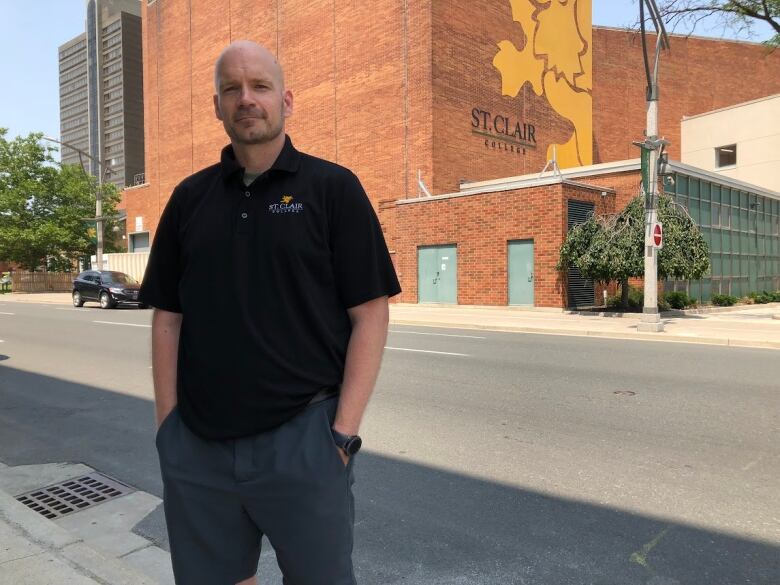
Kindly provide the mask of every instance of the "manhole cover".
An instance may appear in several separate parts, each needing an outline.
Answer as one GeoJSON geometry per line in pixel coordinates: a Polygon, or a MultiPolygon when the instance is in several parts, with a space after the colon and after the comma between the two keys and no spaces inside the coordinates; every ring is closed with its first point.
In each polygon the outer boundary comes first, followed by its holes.
{"type": "Polygon", "coordinates": [[[619,390],[612,392],[616,395],[625,396],[632,396],[636,395],[636,392],[628,390],[619,390]]]}
{"type": "Polygon", "coordinates": [[[17,496],[15,499],[49,519],[54,519],[67,515],[132,492],[133,489],[100,473],[95,472],[90,474],[67,480],[17,496]]]}

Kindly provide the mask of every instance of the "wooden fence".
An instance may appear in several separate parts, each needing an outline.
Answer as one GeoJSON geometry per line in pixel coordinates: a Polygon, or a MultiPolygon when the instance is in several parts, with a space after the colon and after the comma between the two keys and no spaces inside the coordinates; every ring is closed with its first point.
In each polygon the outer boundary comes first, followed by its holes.
{"type": "Polygon", "coordinates": [[[13,292],[35,293],[46,292],[70,292],[73,286],[72,282],[78,273],[34,272],[15,271],[11,273],[13,292]]]}

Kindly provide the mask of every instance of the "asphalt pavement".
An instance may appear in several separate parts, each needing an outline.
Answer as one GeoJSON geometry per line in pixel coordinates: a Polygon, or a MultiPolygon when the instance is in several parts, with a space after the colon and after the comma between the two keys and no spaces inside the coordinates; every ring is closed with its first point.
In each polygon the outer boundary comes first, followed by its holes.
{"type": "MultiPolygon", "coordinates": [[[[446,382],[459,404],[470,403],[474,427],[467,430],[486,449],[484,461],[473,461],[473,475],[452,474],[468,466],[470,451],[452,450],[459,437],[448,430],[464,423],[443,409],[436,433],[424,433],[428,454],[406,466],[400,479],[372,486],[375,501],[388,505],[403,495],[405,506],[421,506],[418,517],[438,520],[424,525],[405,514],[399,520],[409,526],[394,526],[394,533],[427,533],[443,549],[484,549],[485,553],[512,564],[509,543],[520,525],[533,532],[538,549],[530,551],[525,573],[504,578],[503,583],[593,583],[578,582],[577,575],[603,575],[602,583],[613,583],[608,570],[592,565],[603,551],[582,536],[605,530],[615,538],[614,547],[621,550],[627,544],[618,540],[622,530],[630,541],[635,536],[633,527],[639,517],[646,539],[629,547],[633,565],[646,568],[646,585],[673,585],[677,583],[777,583],[771,580],[770,571],[780,570],[780,563],[766,561],[777,553],[778,521],[756,502],[773,501],[768,489],[777,477],[777,454],[771,452],[764,430],[771,427],[776,403],[771,373],[761,374],[758,394],[743,400],[763,400],[768,408],[763,418],[756,418],[757,404],[733,400],[731,416],[740,420],[754,417],[754,429],[742,428],[732,438],[723,435],[729,413],[714,407],[702,417],[713,422],[696,427],[709,442],[748,442],[758,454],[746,461],[727,461],[730,449],[700,450],[702,461],[679,461],[678,473],[691,473],[690,491],[665,476],[672,472],[651,462],[639,467],[659,477],[647,488],[626,495],[621,468],[633,459],[649,455],[644,443],[649,435],[670,450],[679,446],[666,443],[676,430],[685,428],[688,405],[680,401],[680,417],[660,409],[646,420],[634,421],[639,428],[621,429],[613,435],[624,441],[613,466],[600,459],[594,466],[600,475],[614,474],[616,495],[604,491],[605,481],[581,470],[579,489],[568,492],[549,477],[565,477],[572,486],[578,483],[567,476],[569,463],[561,454],[579,450],[586,459],[590,450],[581,448],[582,436],[592,432],[593,443],[603,440],[601,431],[587,429],[591,423],[571,412],[572,397],[556,393],[561,381],[578,374],[540,338],[537,355],[529,363],[559,362],[560,380],[544,382],[548,374],[540,371],[533,385],[547,388],[548,395],[525,403],[526,414],[549,418],[549,412],[561,411],[567,424],[582,425],[578,430],[541,437],[539,429],[523,429],[510,413],[514,405],[505,403],[506,421],[483,420],[478,401],[468,403],[474,388],[481,384],[471,365],[451,366],[446,382]],[[686,543],[700,548],[714,548],[708,555],[711,580],[691,575],[691,581],[663,577],[663,569],[649,559],[661,541],[686,543]],[[508,466],[495,443],[534,444],[546,456],[546,470],[532,465],[525,472],[531,489],[516,492],[516,462],[508,466]],[[724,464],[745,474],[763,470],[748,482],[754,502],[746,503],[747,517],[717,517],[723,513],[708,508],[730,505],[729,494],[741,499],[738,487],[745,478],[735,478],[725,491],[716,470],[724,464]],[[656,490],[677,490],[692,510],[675,510],[656,490]],[[749,581],[733,577],[743,569],[735,559],[754,556],[758,567],[749,581]],[[468,523],[489,522],[493,535],[474,540],[468,523]],[[552,561],[544,556],[561,543],[566,553],[552,561]],[[631,515],[604,511],[611,506],[633,506],[631,515]],[[724,525],[715,532],[702,529],[712,517],[713,526],[724,525]],[[503,435],[484,434],[484,429],[498,427],[503,435]],[[698,496],[697,492],[718,494],[718,498],[698,496]],[[525,510],[506,517],[502,510],[525,510]],[[693,479],[706,467],[706,479],[693,479]],[[452,470],[440,462],[452,461],[452,470]],[[418,493],[406,493],[410,484],[418,493]],[[728,572],[730,581],[718,580],[728,572]]],[[[507,308],[391,305],[391,319],[395,332],[388,341],[388,353],[404,354],[412,351],[416,357],[411,371],[408,365],[386,365],[383,377],[398,380],[410,377],[410,387],[425,386],[428,364],[424,356],[470,357],[493,360],[490,401],[502,401],[502,393],[516,387],[515,374],[497,361],[512,361],[512,346],[491,346],[490,351],[467,345],[481,337],[480,331],[780,349],[780,304],[741,308],[704,314],[664,315],[665,332],[637,333],[638,316],[568,314],[564,312],[507,308]],[[417,345],[412,340],[436,336],[437,346],[417,345]]],[[[52,523],[13,498],[24,491],[30,476],[45,474],[51,481],[90,473],[93,469],[82,464],[24,468],[25,466],[0,466],[0,583],[171,583],[165,571],[165,544],[144,541],[128,528],[160,504],[154,469],[138,482],[142,489],[122,498],[124,507],[82,521],[52,523]],[[94,526],[104,524],[96,539],[94,526]],[[158,564],[157,571],[140,570],[158,564]]],[[[126,328],[148,333],[149,311],[111,312],[92,308],[71,311],[69,294],[0,295],[0,315],[29,314],[29,308],[16,303],[52,304],[63,320],[89,313],[89,322],[108,331],[126,328]]],[[[147,359],[149,346],[104,343],[111,376],[120,381],[127,397],[107,397],[133,419],[148,410],[148,377],[128,384],[136,365],[128,366],[125,359],[129,350],[137,360],[147,359]]],[[[458,579],[437,566],[439,557],[427,552],[420,567],[407,567],[412,583],[495,583],[483,579],[484,567],[465,568],[458,579]]],[[[634,377],[622,371],[623,364],[615,363],[616,376],[604,380],[610,395],[631,399],[644,388],[680,383],[680,378],[666,374],[654,378],[634,377]]],[[[394,426],[410,421],[421,428],[427,425],[421,414],[437,410],[437,403],[399,392],[393,405],[398,420],[382,421],[389,435],[394,426]]],[[[397,582],[401,577],[389,570],[380,558],[369,558],[389,543],[364,549],[363,565],[377,567],[365,583],[397,582]]],[[[606,407],[601,395],[583,387],[576,408],[589,413],[591,421],[606,407]]],[[[64,392],[59,380],[40,409],[53,408],[52,402],[77,402],[84,397],[75,390],[64,392]]],[[[32,370],[13,373],[18,386],[46,386],[32,370]]],[[[63,358],[74,362],[77,354],[89,347],[83,340],[73,339],[63,348],[63,358]]],[[[389,447],[403,460],[416,447],[403,436],[389,447]]],[[[90,367],[68,369],[71,383],[90,381],[90,367]]],[[[389,471],[396,463],[386,459],[366,457],[366,467],[389,471]]],[[[80,461],[76,454],[81,445],[68,445],[67,421],[62,433],[69,461],[80,461]]],[[[728,370],[710,366],[709,384],[716,386],[728,370]]],[[[700,352],[676,350],[682,359],[699,360],[700,352]]],[[[759,368],[751,361],[739,375],[748,376],[759,368]]],[[[681,398],[670,392],[662,402],[673,404],[681,398]]],[[[3,359],[3,321],[0,320],[0,359],[3,359]]],[[[696,440],[684,445],[686,451],[697,453],[696,440]]],[[[708,408],[706,399],[695,407],[705,413],[708,408]]],[[[107,459],[97,467],[104,471],[113,464],[107,459]]],[[[563,422],[554,418],[547,421],[552,429],[563,422]]],[[[733,353],[734,361],[744,359],[749,354],[733,353]]],[[[15,331],[17,338],[34,332],[15,331]]],[[[722,352],[744,352],[721,347],[722,352]]],[[[31,453],[38,437],[32,437],[31,453]]],[[[265,564],[273,561],[264,553],[265,564]]]]}

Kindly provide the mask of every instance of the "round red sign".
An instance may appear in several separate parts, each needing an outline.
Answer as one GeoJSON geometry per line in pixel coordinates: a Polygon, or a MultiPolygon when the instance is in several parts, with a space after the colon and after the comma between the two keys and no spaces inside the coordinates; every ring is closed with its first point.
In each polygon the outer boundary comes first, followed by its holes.
{"type": "Polygon", "coordinates": [[[660,246],[662,242],[662,229],[661,225],[657,224],[655,224],[653,231],[653,237],[655,246],[660,246]]]}

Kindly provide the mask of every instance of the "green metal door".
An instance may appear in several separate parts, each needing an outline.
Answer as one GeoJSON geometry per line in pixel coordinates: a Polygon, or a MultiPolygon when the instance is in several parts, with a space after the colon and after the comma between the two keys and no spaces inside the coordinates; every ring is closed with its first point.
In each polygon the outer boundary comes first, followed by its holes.
{"type": "Polygon", "coordinates": [[[457,303],[457,264],[456,245],[448,246],[430,246],[418,248],[418,303],[457,303]]]}
{"type": "Polygon", "coordinates": [[[509,241],[508,248],[509,305],[534,305],[534,244],[532,239],[523,241],[509,241]]]}

